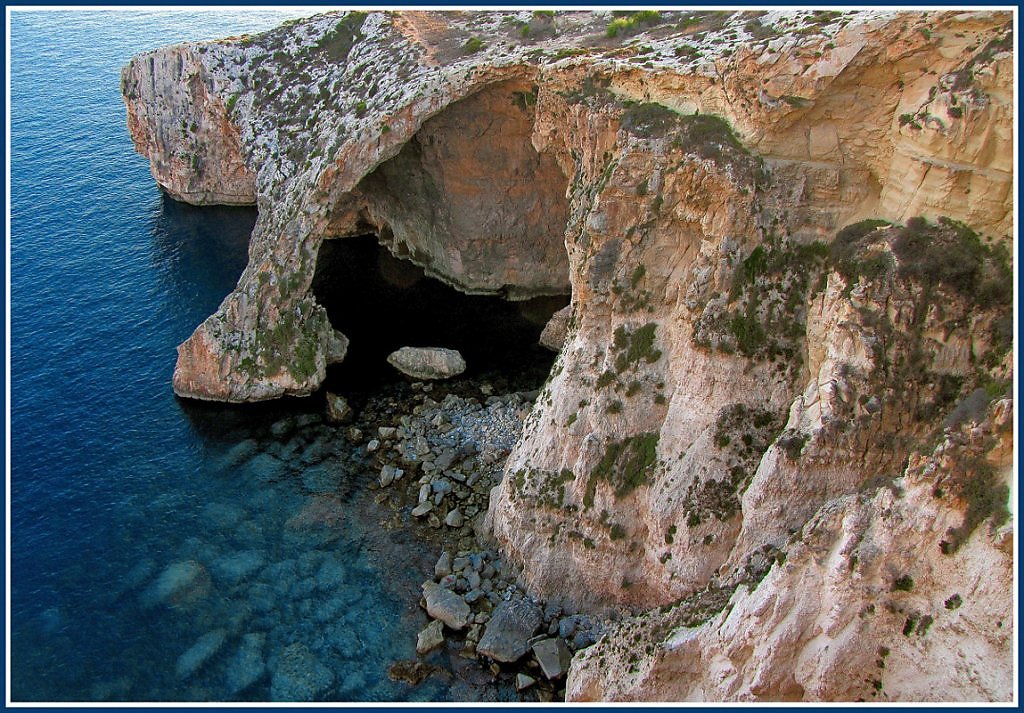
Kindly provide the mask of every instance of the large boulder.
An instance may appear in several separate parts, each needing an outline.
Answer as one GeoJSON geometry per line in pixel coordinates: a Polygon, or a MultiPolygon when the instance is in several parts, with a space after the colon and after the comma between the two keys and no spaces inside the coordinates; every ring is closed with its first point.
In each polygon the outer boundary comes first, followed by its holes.
{"type": "Polygon", "coordinates": [[[548,638],[537,642],[533,646],[533,652],[546,678],[552,680],[562,677],[567,673],[571,659],[571,655],[567,647],[561,638],[548,638]]]}
{"type": "Polygon", "coordinates": [[[457,631],[463,629],[468,623],[471,616],[470,606],[457,594],[431,581],[423,583],[422,587],[426,610],[430,616],[441,621],[450,628],[457,631]]]}
{"type": "Polygon", "coordinates": [[[424,655],[444,644],[443,627],[443,623],[440,619],[435,619],[422,630],[418,635],[416,649],[418,654],[424,655]]]}
{"type": "Polygon", "coordinates": [[[539,344],[544,347],[556,352],[560,351],[565,341],[567,335],[569,319],[571,314],[571,305],[567,305],[566,307],[554,313],[543,329],[539,339],[539,344]]]}
{"type": "Polygon", "coordinates": [[[417,379],[447,379],[462,373],[466,368],[466,363],[461,354],[455,350],[437,347],[403,347],[388,355],[387,362],[404,374],[417,379]]]}
{"type": "Polygon", "coordinates": [[[507,663],[516,662],[529,651],[529,641],[543,621],[541,610],[529,600],[504,601],[495,609],[477,646],[477,652],[497,661],[507,663]]]}

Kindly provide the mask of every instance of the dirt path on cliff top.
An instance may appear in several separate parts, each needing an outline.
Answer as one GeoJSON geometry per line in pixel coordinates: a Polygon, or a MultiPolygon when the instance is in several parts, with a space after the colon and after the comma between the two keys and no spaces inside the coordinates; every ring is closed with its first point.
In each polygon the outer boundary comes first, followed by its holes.
{"type": "Polygon", "coordinates": [[[424,47],[426,54],[423,61],[432,66],[436,66],[440,63],[437,56],[439,50],[447,55],[447,44],[457,44],[457,38],[452,37],[448,24],[434,13],[419,11],[407,11],[399,14],[395,20],[395,27],[406,37],[411,41],[424,47]]]}

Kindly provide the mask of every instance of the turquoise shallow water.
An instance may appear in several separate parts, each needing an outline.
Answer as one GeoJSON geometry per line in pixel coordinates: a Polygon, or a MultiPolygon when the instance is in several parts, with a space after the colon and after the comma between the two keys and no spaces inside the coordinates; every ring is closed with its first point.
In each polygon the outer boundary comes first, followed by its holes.
{"type": "Polygon", "coordinates": [[[415,605],[415,584],[424,577],[412,544],[376,525],[379,516],[364,488],[370,476],[355,449],[313,415],[323,404],[298,401],[257,408],[231,408],[179,402],[169,388],[175,348],[230,290],[245,264],[247,240],[256,213],[245,209],[196,209],[165,199],[152,181],[145,161],[132,151],[119,92],[119,69],[132,53],[185,39],[210,38],[270,27],[284,18],[277,12],[16,12],[12,13],[11,457],[12,529],[12,692],[14,700],[265,700],[275,696],[346,700],[444,699],[457,694],[432,679],[415,689],[386,678],[387,663],[414,656],[415,633],[426,621],[415,605]],[[305,672],[272,687],[267,671],[283,667],[305,672]]]}

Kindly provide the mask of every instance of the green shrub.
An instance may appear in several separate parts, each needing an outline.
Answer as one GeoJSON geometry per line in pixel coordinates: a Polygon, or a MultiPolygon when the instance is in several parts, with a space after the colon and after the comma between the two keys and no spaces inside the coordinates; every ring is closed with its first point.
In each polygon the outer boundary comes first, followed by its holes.
{"type": "Polygon", "coordinates": [[[885,274],[892,266],[891,258],[887,252],[871,254],[866,248],[875,240],[875,231],[880,228],[892,226],[889,221],[869,219],[845,227],[838,232],[829,249],[829,258],[833,268],[843,276],[850,287],[862,277],[873,279],[885,274]]]}
{"type": "Polygon", "coordinates": [[[912,591],[914,585],[914,581],[910,575],[903,575],[892,582],[891,591],[912,591]]]}
{"type": "Polygon", "coordinates": [[[953,484],[956,493],[967,505],[963,521],[960,526],[951,529],[946,533],[949,540],[947,554],[951,554],[957,550],[983,522],[990,519],[995,528],[1010,520],[1010,513],[1007,506],[1009,495],[1009,487],[1000,482],[993,468],[982,459],[973,459],[964,464],[958,479],[953,484]]]}
{"type": "Polygon", "coordinates": [[[662,357],[662,352],[654,348],[657,326],[655,322],[651,322],[631,332],[621,325],[615,330],[613,344],[618,352],[615,359],[615,369],[620,374],[630,367],[641,361],[652,364],[658,361],[662,357]]]}
{"type": "Polygon", "coordinates": [[[791,430],[787,430],[778,438],[777,443],[786,455],[788,459],[794,461],[798,459],[802,453],[805,445],[809,439],[809,435],[791,430]]]}
{"type": "Polygon", "coordinates": [[[367,16],[366,12],[357,11],[348,13],[330,32],[325,34],[318,44],[312,50],[321,53],[330,61],[336,63],[341,63],[346,60],[351,49],[362,37],[361,28],[367,16]]]}
{"type": "Polygon", "coordinates": [[[622,114],[621,127],[636,135],[646,137],[654,137],[663,136],[678,126],[681,116],[677,113],[660,104],[654,103],[646,103],[626,102],[626,111],[622,114]]]}
{"type": "Polygon", "coordinates": [[[464,53],[469,54],[474,53],[480,50],[484,47],[484,41],[478,37],[474,36],[467,39],[462,48],[464,53]]]}
{"type": "Polygon", "coordinates": [[[597,481],[604,481],[611,484],[617,497],[624,497],[640,486],[649,483],[649,479],[657,463],[656,452],[659,437],[657,433],[647,433],[608,443],[602,459],[593,468],[583,503],[588,507],[592,505],[597,481]]]}
{"type": "Polygon", "coordinates": [[[652,26],[659,24],[662,18],[659,11],[645,10],[643,11],[628,13],[620,11],[612,14],[617,16],[608,25],[606,29],[606,36],[609,38],[615,38],[622,34],[631,34],[637,31],[641,25],[652,26]]]}

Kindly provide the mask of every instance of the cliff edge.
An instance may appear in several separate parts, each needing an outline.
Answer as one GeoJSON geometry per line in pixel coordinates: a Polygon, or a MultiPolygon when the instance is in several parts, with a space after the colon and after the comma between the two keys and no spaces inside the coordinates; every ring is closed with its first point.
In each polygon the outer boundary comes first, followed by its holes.
{"type": "Polygon", "coordinates": [[[565,341],[481,525],[522,568],[522,582],[541,596],[570,593],[579,608],[632,615],[573,660],[567,695],[574,699],[731,700],[1010,700],[1012,685],[1013,479],[1013,17],[1001,12],[772,11],[739,13],[357,12],[320,15],[258,35],[164,48],[137,56],[122,71],[131,138],[168,194],[191,203],[250,203],[260,209],[247,267],[234,291],[179,349],[173,389],[184,397],[251,402],[315,390],[347,345],[309,291],[321,241],[372,232],[393,253],[463,291],[518,299],[572,291],[565,341]]]}

